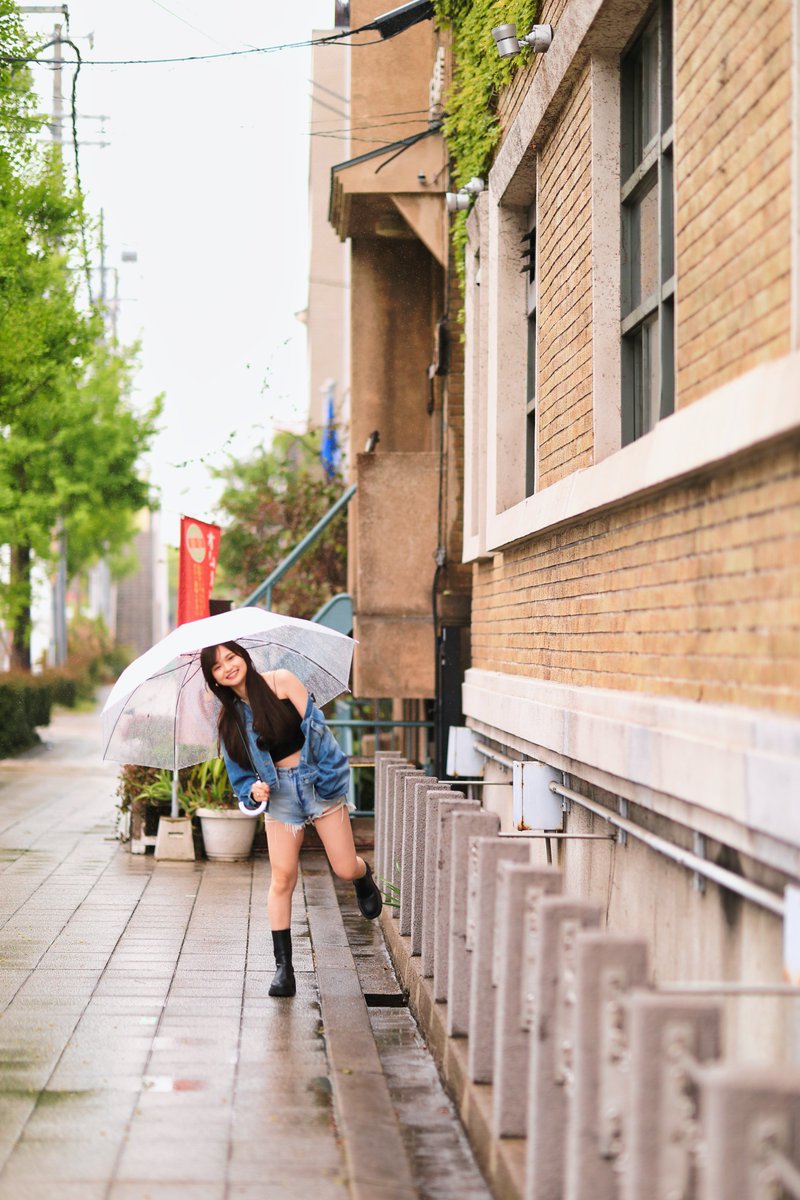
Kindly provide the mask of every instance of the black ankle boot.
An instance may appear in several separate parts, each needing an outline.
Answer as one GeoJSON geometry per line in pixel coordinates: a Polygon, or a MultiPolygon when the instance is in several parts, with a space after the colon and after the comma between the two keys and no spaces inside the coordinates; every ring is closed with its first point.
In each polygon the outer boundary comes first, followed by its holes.
{"type": "Polygon", "coordinates": [[[359,909],[364,916],[369,919],[375,919],[380,915],[382,908],[382,899],[381,894],[373,879],[369,864],[365,862],[366,872],[364,876],[353,881],[359,909]]]}
{"type": "Polygon", "coordinates": [[[285,997],[294,996],[296,992],[296,986],[292,963],[292,942],[290,929],[272,931],[272,938],[277,969],[269,990],[269,995],[285,997]]]}

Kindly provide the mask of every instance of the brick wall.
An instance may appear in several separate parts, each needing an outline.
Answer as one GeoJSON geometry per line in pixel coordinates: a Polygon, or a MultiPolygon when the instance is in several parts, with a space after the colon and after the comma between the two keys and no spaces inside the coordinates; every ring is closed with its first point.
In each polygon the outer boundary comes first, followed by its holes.
{"type": "Polygon", "coordinates": [[[675,58],[677,81],[675,116],[678,282],[678,406],[686,405],[759,363],[789,350],[790,298],[791,10],[789,0],[755,0],[747,5],[732,5],[726,0],[675,0],[675,58]]]}
{"type": "Polygon", "coordinates": [[[591,242],[591,210],[590,77],[588,67],[581,74],[560,118],[539,156],[538,187],[539,340],[538,365],[539,486],[543,488],[579,468],[591,466],[593,453],[591,324],[592,318],[591,242]]]}
{"type": "Polygon", "coordinates": [[[722,474],[533,540],[475,567],[473,595],[473,665],[481,668],[580,685],[664,694],[699,701],[738,704],[800,714],[800,528],[796,517],[800,500],[800,440],[752,461],[732,465],[722,474]]]}
{"type": "MultiPolygon", "coordinates": [[[[523,101],[535,72],[539,67],[543,59],[543,55],[533,55],[526,51],[527,58],[525,67],[517,70],[511,82],[498,99],[498,118],[504,134],[512,124],[523,101]]],[[[555,30],[563,12],[567,8],[568,0],[541,0],[536,20],[537,24],[551,24],[555,30]]],[[[529,33],[529,29],[518,29],[518,35],[529,33]]]]}

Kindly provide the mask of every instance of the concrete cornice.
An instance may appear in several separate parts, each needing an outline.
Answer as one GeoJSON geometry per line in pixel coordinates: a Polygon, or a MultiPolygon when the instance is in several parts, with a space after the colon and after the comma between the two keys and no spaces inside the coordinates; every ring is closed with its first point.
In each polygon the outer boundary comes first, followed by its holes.
{"type": "Polygon", "coordinates": [[[653,431],[591,467],[573,473],[507,510],[487,516],[486,551],[497,551],[523,539],[640,498],[694,476],[719,469],[734,458],[800,431],[800,407],[797,382],[800,377],[800,351],[757,367],[659,422],[653,431]]]}
{"type": "Polygon", "coordinates": [[[798,863],[800,836],[800,721],[755,710],[694,702],[639,693],[567,685],[473,668],[467,671],[463,691],[463,710],[469,722],[487,737],[573,773],[672,819],[725,841],[781,870],[798,863]]]}

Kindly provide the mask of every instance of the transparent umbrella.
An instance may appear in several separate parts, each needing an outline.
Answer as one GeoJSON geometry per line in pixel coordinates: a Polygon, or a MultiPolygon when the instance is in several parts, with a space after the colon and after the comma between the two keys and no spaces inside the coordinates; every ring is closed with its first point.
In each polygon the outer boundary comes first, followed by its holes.
{"type": "Polygon", "coordinates": [[[258,672],[287,668],[295,674],[321,706],[348,690],[354,640],[319,624],[248,606],[181,625],[129,665],[118,679],[103,709],[103,757],[112,761],[178,770],[216,756],[219,703],[206,686],[200,666],[201,648],[235,640],[249,651],[258,672]]]}

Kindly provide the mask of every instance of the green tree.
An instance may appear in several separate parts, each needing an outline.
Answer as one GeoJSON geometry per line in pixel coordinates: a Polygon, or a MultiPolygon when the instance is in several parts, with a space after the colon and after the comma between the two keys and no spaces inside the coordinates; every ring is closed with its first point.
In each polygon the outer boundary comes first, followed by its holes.
{"type": "MultiPolygon", "coordinates": [[[[305,536],[343,493],[344,485],[342,478],[327,479],[319,460],[320,439],[318,433],[299,437],[284,433],[277,435],[270,451],[262,449],[248,460],[235,460],[214,474],[227,483],[221,498],[223,532],[220,547],[220,562],[241,600],[253,591],[305,536]]],[[[346,588],[347,560],[347,516],[341,512],[276,587],[272,607],[296,617],[310,618],[330,597],[346,588]]]]}
{"type": "MultiPolygon", "coordinates": [[[[68,570],[74,573],[102,555],[119,551],[131,532],[132,514],[148,502],[148,489],[139,476],[137,461],[154,436],[158,402],[138,416],[130,402],[133,353],[104,344],[102,314],[82,304],[70,258],[76,255],[83,217],[82,197],[67,186],[60,156],[53,148],[44,153],[36,142],[42,119],[36,115],[28,68],[0,61],[0,345],[0,544],[9,546],[9,574],[0,581],[0,614],[13,630],[13,665],[29,668],[33,563],[55,563],[60,551],[55,534],[63,532],[69,545],[68,570]]],[[[0,41],[8,58],[32,53],[11,0],[0,0],[0,41]]]]}

